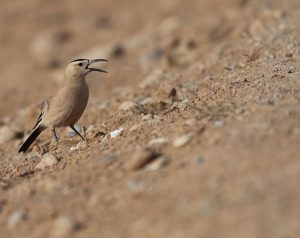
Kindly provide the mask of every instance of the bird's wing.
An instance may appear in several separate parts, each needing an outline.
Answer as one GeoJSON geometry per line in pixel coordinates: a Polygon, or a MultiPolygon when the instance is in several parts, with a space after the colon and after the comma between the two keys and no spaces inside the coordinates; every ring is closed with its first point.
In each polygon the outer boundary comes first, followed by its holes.
{"type": "Polygon", "coordinates": [[[45,100],[47,101],[44,101],[41,112],[37,120],[37,121],[32,130],[36,128],[42,120],[43,119],[43,115],[48,112],[49,108],[49,100],[45,100]]]}

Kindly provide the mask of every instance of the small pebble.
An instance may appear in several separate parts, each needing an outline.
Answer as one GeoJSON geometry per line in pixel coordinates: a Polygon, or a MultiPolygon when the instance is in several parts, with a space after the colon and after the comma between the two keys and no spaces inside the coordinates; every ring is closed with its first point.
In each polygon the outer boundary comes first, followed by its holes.
{"type": "Polygon", "coordinates": [[[110,133],[111,138],[114,138],[119,136],[122,135],[124,129],[122,128],[115,130],[111,132],[110,133]]]}
{"type": "Polygon", "coordinates": [[[196,165],[202,165],[205,159],[201,156],[197,156],[199,157],[196,157],[195,162],[196,165]]]}
{"type": "Polygon", "coordinates": [[[210,81],[214,80],[213,76],[209,75],[205,77],[204,80],[206,81],[210,81]]]}
{"type": "Polygon", "coordinates": [[[233,70],[236,69],[237,65],[235,64],[229,64],[224,66],[225,69],[231,71],[229,70],[233,70]]]}
{"type": "Polygon", "coordinates": [[[177,138],[173,141],[173,146],[177,148],[179,148],[185,145],[191,140],[192,136],[192,134],[190,133],[187,134],[177,138]]]}
{"type": "Polygon", "coordinates": [[[127,169],[132,170],[137,170],[142,168],[147,164],[157,158],[158,155],[153,150],[146,148],[138,150],[134,153],[133,154],[132,158],[128,161],[127,165],[127,169]]]}
{"type": "Polygon", "coordinates": [[[128,101],[123,102],[120,106],[119,109],[125,111],[133,109],[133,108],[137,106],[136,105],[134,102],[128,101]]]}
{"type": "Polygon", "coordinates": [[[289,67],[288,67],[287,71],[289,74],[297,72],[298,70],[296,66],[291,66],[289,67]]]}
{"type": "Polygon", "coordinates": [[[39,169],[43,170],[49,167],[51,167],[58,163],[58,162],[57,158],[52,154],[48,153],[44,155],[41,160],[35,167],[35,169],[39,169]]]}
{"type": "Polygon", "coordinates": [[[246,111],[245,110],[244,108],[239,108],[235,110],[235,113],[238,114],[242,114],[246,111]]]}
{"type": "Polygon", "coordinates": [[[8,219],[8,223],[7,221],[8,228],[10,228],[11,229],[16,227],[18,223],[19,223],[27,219],[27,213],[24,211],[18,211],[14,212],[8,219]]]}
{"type": "Polygon", "coordinates": [[[162,137],[160,138],[156,138],[151,140],[148,144],[149,146],[154,145],[160,145],[168,143],[168,139],[162,137]]]}
{"type": "Polygon", "coordinates": [[[151,61],[155,61],[158,60],[164,56],[164,53],[162,49],[158,47],[156,47],[152,49],[147,55],[147,59],[151,61]]]}
{"type": "Polygon", "coordinates": [[[224,125],[224,121],[222,120],[217,120],[213,122],[213,125],[216,127],[223,127],[224,125]]]}
{"type": "Polygon", "coordinates": [[[26,157],[27,160],[32,161],[33,161],[39,158],[39,155],[37,153],[33,152],[29,153],[28,153],[26,157]]]}
{"type": "Polygon", "coordinates": [[[131,190],[133,192],[137,192],[141,190],[142,188],[142,186],[140,182],[135,179],[130,179],[126,181],[126,184],[129,190],[131,190]]]}
{"type": "Polygon", "coordinates": [[[153,126],[158,125],[161,121],[161,119],[158,119],[154,117],[154,119],[150,120],[147,121],[147,124],[153,126]]]}
{"type": "Polygon", "coordinates": [[[87,145],[86,141],[80,141],[80,142],[75,145],[77,146],[73,146],[69,149],[72,151],[83,149],[87,147],[87,145]]]}
{"type": "Polygon", "coordinates": [[[155,118],[153,116],[152,114],[147,114],[143,116],[142,119],[143,121],[147,121],[155,118]]]}
{"type": "Polygon", "coordinates": [[[141,124],[135,124],[137,125],[133,125],[130,129],[129,131],[132,132],[136,131],[141,128],[141,124]]]}
{"type": "Polygon", "coordinates": [[[159,157],[152,162],[148,164],[145,168],[147,171],[156,171],[167,165],[169,162],[170,161],[166,158],[161,156],[162,157],[159,157]]]}
{"type": "Polygon", "coordinates": [[[86,133],[88,134],[92,132],[95,132],[93,131],[97,128],[93,125],[91,125],[87,128],[86,133]]]}
{"type": "Polygon", "coordinates": [[[53,223],[52,233],[51,231],[52,236],[50,237],[59,238],[63,238],[68,236],[69,237],[75,231],[79,228],[78,224],[71,218],[67,216],[61,216],[57,218],[56,219],[53,223]]]}

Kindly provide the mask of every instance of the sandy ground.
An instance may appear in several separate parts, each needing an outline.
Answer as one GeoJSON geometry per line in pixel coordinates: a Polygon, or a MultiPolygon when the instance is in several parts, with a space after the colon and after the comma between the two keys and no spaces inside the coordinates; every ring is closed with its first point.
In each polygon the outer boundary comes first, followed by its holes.
{"type": "Polygon", "coordinates": [[[0,113],[0,237],[184,237],[251,237],[274,238],[297,237],[300,231],[299,181],[300,177],[300,4],[299,0],[279,1],[216,0],[120,1],[44,1],[40,0],[16,1],[2,0],[0,11],[0,68],[1,72],[0,113]],[[18,149],[30,131],[40,111],[40,103],[53,93],[59,85],[66,63],[77,57],[108,58],[110,62],[102,65],[110,74],[94,74],[87,78],[91,93],[89,104],[79,123],[88,140],[88,145],[76,137],[71,137],[65,129],[57,130],[62,141],[54,143],[48,130],[44,132],[26,154],[17,154],[18,149]],[[114,138],[110,133],[119,129],[123,131],[114,138]]]}

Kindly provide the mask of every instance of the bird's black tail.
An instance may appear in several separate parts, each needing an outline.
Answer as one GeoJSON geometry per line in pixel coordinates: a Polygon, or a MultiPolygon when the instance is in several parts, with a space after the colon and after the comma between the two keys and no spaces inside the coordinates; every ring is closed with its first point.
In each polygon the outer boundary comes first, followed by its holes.
{"type": "Polygon", "coordinates": [[[44,129],[46,129],[45,127],[39,126],[36,128],[34,128],[26,140],[19,149],[18,152],[18,153],[23,152],[25,153],[30,146],[35,140],[44,129]]]}

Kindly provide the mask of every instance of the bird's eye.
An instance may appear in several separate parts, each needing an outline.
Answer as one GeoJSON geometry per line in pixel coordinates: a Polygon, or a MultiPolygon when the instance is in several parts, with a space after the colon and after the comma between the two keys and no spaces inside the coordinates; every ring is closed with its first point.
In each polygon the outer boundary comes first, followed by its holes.
{"type": "Polygon", "coordinates": [[[83,66],[83,63],[79,63],[78,66],[81,66],[79,67],[83,66]]]}

